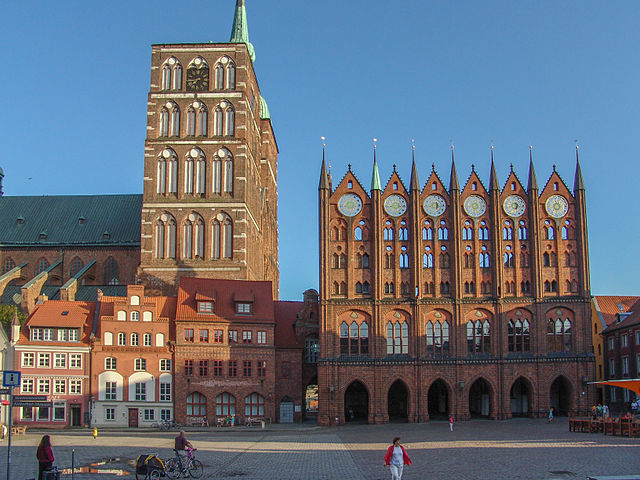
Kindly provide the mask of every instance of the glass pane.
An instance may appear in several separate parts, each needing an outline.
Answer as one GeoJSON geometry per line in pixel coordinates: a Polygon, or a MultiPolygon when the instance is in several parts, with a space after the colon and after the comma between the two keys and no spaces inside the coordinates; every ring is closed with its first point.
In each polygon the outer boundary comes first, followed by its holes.
{"type": "Polygon", "coordinates": [[[355,338],[359,337],[358,336],[358,327],[357,323],[353,322],[350,327],[350,337],[355,338]]]}
{"type": "Polygon", "coordinates": [[[368,338],[368,325],[365,321],[365,323],[362,323],[360,327],[360,337],[363,338],[368,338]]]}

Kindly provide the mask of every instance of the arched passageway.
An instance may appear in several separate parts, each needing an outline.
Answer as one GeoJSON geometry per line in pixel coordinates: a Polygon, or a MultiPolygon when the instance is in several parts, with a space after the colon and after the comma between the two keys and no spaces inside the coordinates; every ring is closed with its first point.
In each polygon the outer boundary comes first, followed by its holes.
{"type": "Polygon", "coordinates": [[[510,396],[510,409],[513,417],[525,417],[529,416],[531,409],[531,402],[530,389],[526,381],[522,378],[518,378],[511,387],[510,396]]]}
{"type": "Polygon", "coordinates": [[[408,417],[408,391],[406,385],[400,380],[398,380],[393,383],[388,392],[388,415],[390,421],[407,421],[408,417]]]}
{"type": "Polygon", "coordinates": [[[309,382],[305,390],[305,418],[310,419],[316,419],[318,411],[319,406],[318,389],[317,380],[317,376],[314,376],[309,382]]]}
{"type": "Polygon", "coordinates": [[[480,378],[474,382],[469,391],[469,412],[471,417],[480,418],[484,417],[485,418],[489,417],[491,409],[491,390],[490,386],[486,380],[480,378]]]}
{"type": "Polygon", "coordinates": [[[430,419],[445,419],[448,417],[449,409],[448,390],[446,385],[442,379],[437,379],[430,387],[428,393],[428,414],[430,419]]]}
{"type": "Polygon", "coordinates": [[[369,405],[369,395],[365,386],[360,381],[354,381],[349,386],[345,392],[344,409],[345,407],[345,421],[349,422],[353,421],[368,422],[369,405]]]}
{"type": "Polygon", "coordinates": [[[552,384],[550,390],[550,404],[555,410],[555,416],[567,416],[570,410],[571,402],[571,386],[566,378],[560,375],[552,384]]]}

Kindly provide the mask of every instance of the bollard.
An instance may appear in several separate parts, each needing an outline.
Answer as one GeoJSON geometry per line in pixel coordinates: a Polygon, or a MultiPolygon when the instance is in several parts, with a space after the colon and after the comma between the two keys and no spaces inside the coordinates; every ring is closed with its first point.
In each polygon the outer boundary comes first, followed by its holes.
{"type": "Polygon", "coordinates": [[[94,427],[93,432],[93,438],[96,439],[97,439],[98,435],[98,431],[97,427],[94,427]]]}
{"type": "Polygon", "coordinates": [[[71,464],[72,476],[71,474],[72,480],[74,479],[75,469],[75,449],[72,449],[72,455],[71,464]]]}

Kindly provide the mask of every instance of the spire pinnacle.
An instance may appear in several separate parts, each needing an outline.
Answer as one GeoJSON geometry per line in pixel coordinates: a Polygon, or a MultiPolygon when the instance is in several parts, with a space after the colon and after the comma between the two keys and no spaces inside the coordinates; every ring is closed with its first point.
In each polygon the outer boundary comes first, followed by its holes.
{"type": "Polygon", "coordinates": [[[537,191],[538,190],[538,186],[532,157],[532,146],[531,144],[529,148],[530,152],[530,158],[529,173],[527,190],[529,191],[533,190],[537,191]]]}
{"type": "Polygon", "coordinates": [[[492,150],[491,169],[490,182],[490,186],[489,190],[491,191],[495,190],[499,190],[499,184],[496,171],[495,166],[493,159],[493,148],[492,150]]]}
{"type": "Polygon", "coordinates": [[[451,163],[450,184],[449,191],[459,191],[460,189],[455,165],[454,154],[454,147],[452,143],[451,148],[451,163]]]}
{"type": "Polygon", "coordinates": [[[585,190],[584,184],[582,176],[581,169],[579,161],[579,147],[576,143],[576,168],[574,184],[574,192],[580,190],[585,190]]]}
{"type": "Polygon", "coordinates": [[[255,48],[249,40],[249,35],[245,0],[237,0],[234,18],[231,35],[230,43],[242,43],[246,44],[252,63],[255,62],[255,48]]]}
{"type": "Polygon", "coordinates": [[[412,147],[412,167],[410,185],[410,191],[419,191],[419,184],[416,165],[415,160],[415,144],[413,144],[412,147]]]}
{"type": "Polygon", "coordinates": [[[330,185],[329,176],[327,172],[325,157],[325,153],[326,145],[324,142],[325,138],[322,137],[323,142],[322,147],[322,162],[320,179],[319,184],[319,190],[326,189],[331,189],[330,185]]]}
{"type": "Polygon", "coordinates": [[[377,138],[374,138],[374,159],[372,177],[371,187],[371,191],[377,190],[381,191],[381,185],[379,171],[377,161],[377,138]]]}

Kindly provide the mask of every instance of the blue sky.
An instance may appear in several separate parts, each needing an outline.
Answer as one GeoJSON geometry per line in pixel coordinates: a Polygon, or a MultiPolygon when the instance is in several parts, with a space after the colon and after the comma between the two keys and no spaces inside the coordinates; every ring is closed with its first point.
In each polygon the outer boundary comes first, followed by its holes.
{"type": "MultiPolygon", "coordinates": [[[[279,146],[279,207],[281,299],[300,299],[305,288],[317,288],[317,185],[321,155],[321,136],[327,136],[327,155],[333,167],[334,183],[341,179],[349,162],[364,185],[370,182],[372,137],[379,138],[378,157],[384,182],[396,163],[403,178],[409,178],[411,139],[415,139],[419,179],[424,182],[433,162],[446,183],[449,174],[450,140],[454,139],[459,179],[465,181],[473,164],[488,183],[490,144],[493,140],[499,181],[504,182],[511,162],[522,181],[526,182],[529,143],[533,144],[536,170],[542,188],[554,166],[572,188],[577,140],[587,192],[592,288],[594,294],[640,294],[637,278],[640,261],[634,250],[640,238],[636,189],[640,171],[636,157],[640,106],[640,8],[635,1],[559,2],[374,0],[272,1],[247,0],[250,34],[257,56],[255,65],[262,93],[268,101],[279,146]]],[[[3,103],[0,125],[3,143],[4,194],[8,195],[115,193],[141,193],[147,98],[152,43],[228,42],[236,0],[182,1],[19,1],[3,5],[3,28],[0,32],[4,66],[0,81],[3,103]]]]}

